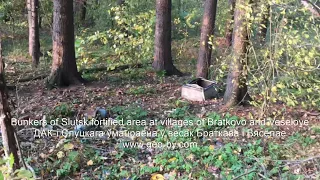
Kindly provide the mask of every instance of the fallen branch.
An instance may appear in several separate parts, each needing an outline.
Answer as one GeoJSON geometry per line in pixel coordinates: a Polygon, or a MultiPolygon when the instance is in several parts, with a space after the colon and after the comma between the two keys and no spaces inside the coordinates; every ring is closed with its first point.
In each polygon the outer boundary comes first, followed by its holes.
{"type": "Polygon", "coordinates": [[[266,180],[270,180],[272,179],[268,178],[262,174],[260,173],[257,174],[262,178],[266,180]]]}
{"type": "MultiPolygon", "coordinates": [[[[146,64],[142,64],[124,65],[118,66],[113,69],[109,69],[111,68],[107,66],[102,67],[98,67],[94,68],[83,69],[79,71],[81,74],[86,73],[92,73],[102,71],[113,72],[117,72],[122,71],[126,69],[133,68],[142,68],[146,66],[144,65],[150,65],[150,63],[146,64]]],[[[33,76],[20,79],[17,80],[17,83],[27,82],[35,80],[40,80],[44,79],[50,75],[42,74],[41,75],[33,76]]]]}
{"type": "Polygon", "coordinates": [[[243,176],[247,175],[253,172],[257,172],[257,170],[253,170],[249,171],[238,176],[232,179],[234,180],[238,179],[243,176]]]}
{"type": "MultiPolygon", "coordinates": [[[[312,160],[316,159],[320,159],[320,155],[316,156],[315,156],[304,159],[298,160],[278,160],[268,159],[262,158],[258,158],[256,157],[251,159],[258,160],[256,159],[261,160],[266,160],[276,162],[282,162],[290,165],[293,164],[298,164],[312,160]]],[[[243,157],[245,156],[240,156],[243,157]]]]}
{"type": "Polygon", "coordinates": [[[34,179],[38,179],[34,170],[32,167],[33,166],[30,166],[26,161],[26,170],[27,168],[30,172],[31,171],[32,174],[34,179]]]}
{"type": "Polygon", "coordinates": [[[16,82],[20,83],[25,82],[36,80],[46,79],[45,78],[49,75],[45,75],[43,74],[41,75],[28,77],[20,79],[16,82]]]}
{"type": "Polygon", "coordinates": [[[102,67],[98,67],[94,68],[84,69],[80,70],[80,72],[81,74],[85,72],[88,73],[98,72],[100,71],[117,72],[127,69],[132,68],[141,68],[145,66],[145,65],[149,65],[151,63],[146,64],[142,64],[140,63],[138,64],[134,64],[124,65],[118,66],[113,69],[109,69],[111,68],[107,66],[102,67]]]}

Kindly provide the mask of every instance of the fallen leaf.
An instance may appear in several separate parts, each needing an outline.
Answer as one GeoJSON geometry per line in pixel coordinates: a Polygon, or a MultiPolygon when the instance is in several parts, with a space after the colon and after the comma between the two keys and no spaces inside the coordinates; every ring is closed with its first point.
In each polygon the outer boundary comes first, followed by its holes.
{"type": "Polygon", "coordinates": [[[71,143],[66,144],[64,146],[64,150],[70,150],[74,149],[74,145],[71,143]]]}
{"type": "Polygon", "coordinates": [[[47,158],[47,155],[43,154],[45,153],[40,153],[40,157],[43,159],[47,158]]]}
{"type": "Polygon", "coordinates": [[[168,162],[172,162],[176,160],[178,158],[174,157],[172,159],[171,157],[168,161],[168,162]]]}
{"type": "Polygon", "coordinates": [[[163,175],[159,174],[152,174],[152,178],[151,176],[150,180],[164,180],[165,179],[163,175]]]}
{"type": "Polygon", "coordinates": [[[275,86],[271,88],[271,91],[274,93],[278,92],[277,91],[277,86],[276,88],[275,86]]]}
{"type": "Polygon", "coordinates": [[[87,163],[88,166],[92,166],[93,165],[93,161],[91,160],[90,159],[87,163]]]}
{"type": "Polygon", "coordinates": [[[58,160],[59,159],[60,159],[64,157],[65,157],[65,156],[64,152],[60,151],[57,153],[58,160]]]}
{"type": "Polygon", "coordinates": [[[219,168],[218,167],[210,166],[208,168],[208,172],[209,172],[214,174],[219,172],[219,168]]]}
{"type": "Polygon", "coordinates": [[[186,159],[193,161],[194,160],[194,156],[195,155],[191,154],[185,158],[188,158],[186,159]]]}

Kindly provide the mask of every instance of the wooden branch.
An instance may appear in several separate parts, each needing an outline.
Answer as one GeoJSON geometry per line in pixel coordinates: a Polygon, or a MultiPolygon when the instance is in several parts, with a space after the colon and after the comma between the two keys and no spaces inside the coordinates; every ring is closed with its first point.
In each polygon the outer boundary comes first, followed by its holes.
{"type": "Polygon", "coordinates": [[[38,80],[45,79],[48,75],[43,74],[41,75],[28,77],[21,79],[20,79],[16,82],[20,82],[21,83],[22,82],[26,82],[34,80],[38,80]]]}
{"type": "Polygon", "coordinates": [[[253,172],[257,172],[257,170],[252,170],[248,171],[232,179],[234,180],[238,179],[243,176],[247,175],[253,172]]]}
{"type": "Polygon", "coordinates": [[[305,7],[314,15],[317,17],[320,17],[320,8],[316,5],[310,1],[308,0],[301,0],[301,2],[303,5],[305,7]]]}
{"type": "Polygon", "coordinates": [[[312,5],[314,9],[315,8],[316,9],[319,14],[320,12],[320,7],[316,4],[312,2],[309,0],[304,0],[306,1],[312,5]]]}
{"type": "MultiPolygon", "coordinates": [[[[92,68],[79,70],[81,74],[85,72],[88,73],[98,72],[100,71],[117,72],[127,69],[132,68],[140,68],[145,67],[143,66],[147,64],[143,64],[139,63],[140,64],[134,64],[124,65],[118,66],[113,69],[109,69],[111,68],[107,66],[92,68]]],[[[148,63],[147,65],[151,64],[152,63],[148,63]]]]}

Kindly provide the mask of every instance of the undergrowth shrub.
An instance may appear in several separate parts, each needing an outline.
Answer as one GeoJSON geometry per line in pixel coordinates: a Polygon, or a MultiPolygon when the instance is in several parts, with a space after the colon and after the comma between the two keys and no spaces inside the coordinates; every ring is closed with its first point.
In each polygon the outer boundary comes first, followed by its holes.
{"type": "Polygon", "coordinates": [[[14,158],[12,154],[7,158],[4,158],[0,159],[0,179],[21,179],[30,180],[34,179],[33,175],[30,171],[23,168],[18,169],[13,172],[12,171],[13,166],[14,162],[14,158]]]}
{"type": "Polygon", "coordinates": [[[320,55],[319,47],[320,41],[318,19],[311,16],[308,11],[292,1],[288,6],[281,6],[285,4],[280,4],[271,8],[271,21],[269,29],[269,37],[266,45],[256,49],[251,48],[249,56],[250,58],[249,72],[250,76],[249,84],[253,91],[263,97],[263,100],[257,102],[264,107],[268,107],[270,103],[283,102],[290,106],[319,107],[320,103],[320,99],[319,92],[320,88],[319,83],[320,71],[319,73],[320,55]]]}
{"type": "MultiPolygon", "coordinates": [[[[280,1],[274,4],[270,1],[263,2],[257,7],[253,7],[253,15],[248,14],[249,46],[247,53],[248,61],[245,67],[247,75],[247,84],[249,88],[249,92],[254,100],[252,104],[261,108],[262,112],[266,112],[270,105],[276,103],[283,103],[289,106],[301,106],[305,108],[316,108],[320,107],[319,82],[320,73],[319,69],[320,61],[320,33],[319,18],[312,16],[309,11],[304,8],[301,3],[293,0],[287,1],[280,1]],[[263,16],[269,16],[269,21],[267,25],[267,34],[265,42],[260,35],[261,28],[266,26],[261,24],[263,16]],[[271,6],[270,11],[267,11],[267,4],[271,6]]],[[[228,48],[224,50],[220,48],[221,44],[217,39],[217,37],[213,37],[213,64],[210,68],[210,77],[220,84],[224,84],[228,75],[229,63],[232,57],[229,52],[228,48]]],[[[219,32],[223,32],[222,28],[219,32]]]]}

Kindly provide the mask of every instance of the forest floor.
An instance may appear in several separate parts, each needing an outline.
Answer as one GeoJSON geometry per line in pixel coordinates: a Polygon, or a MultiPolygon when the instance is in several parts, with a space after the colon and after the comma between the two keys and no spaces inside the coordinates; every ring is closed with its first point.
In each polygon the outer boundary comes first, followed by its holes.
{"type": "MultiPolygon", "coordinates": [[[[266,118],[288,120],[308,120],[309,126],[255,126],[250,128],[257,129],[270,129],[286,131],[286,136],[279,138],[269,138],[265,139],[260,137],[244,137],[232,138],[228,137],[210,138],[205,142],[199,140],[197,145],[211,149],[231,143],[242,144],[250,144],[259,140],[259,147],[263,147],[268,152],[268,143],[274,143],[286,147],[279,157],[293,161],[310,157],[319,157],[320,135],[320,113],[315,110],[305,110],[300,107],[289,107],[281,103],[275,104],[261,116],[259,107],[249,106],[240,106],[229,109],[223,108],[222,99],[215,99],[204,102],[191,102],[180,98],[181,86],[191,80],[191,76],[177,77],[160,77],[149,68],[141,68],[137,69],[130,69],[115,73],[96,72],[90,75],[93,79],[97,78],[100,80],[90,82],[85,85],[74,86],[65,88],[48,90],[43,80],[35,80],[16,84],[15,90],[9,91],[15,103],[16,107],[12,115],[18,119],[35,119],[76,118],[80,115],[93,113],[98,106],[107,109],[113,118],[120,116],[125,118],[148,119],[163,119],[170,117],[181,119],[192,117],[201,118],[210,117],[214,112],[222,117],[238,117],[248,120],[266,118]]],[[[154,149],[136,148],[133,152],[119,148],[119,141],[128,139],[128,137],[121,139],[115,137],[96,139],[66,138],[62,136],[57,136],[36,138],[34,134],[35,128],[44,130],[49,129],[60,132],[66,129],[72,131],[75,126],[37,127],[17,127],[23,151],[27,158],[27,163],[33,167],[38,177],[59,179],[68,177],[77,179],[86,178],[134,179],[134,174],[143,179],[150,179],[152,173],[156,172],[165,177],[194,177],[189,174],[196,174],[195,170],[183,170],[177,165],[170,168],[164,168],[178,157],[159,157],[165,150],[154,149]],[[159,166],[158,158],[167,158],[167,164],[159,166]],[[152,168],[143,173],[139,170],[143,165],[152,168]],[[157,166],[162,168],[152,170],[157,166]]],[[[311,163],[301,166],[300,174],[312,175],[319,171],[318,167],[309,167],[311,163]]],[[[135,137],[134,142],[158,142],[158,138],[146,138],[135,137]]],[[[15,82],[18,75],[13,71],[7,73],[9,85],[15,82]]],[[[219,167],[207,165],[204,170],[215,176],[219,173],[211,169],[224,169],[219,167]]],[[[194,157],[190,156],[184,158],[203,160],[202,156],[194,157]]],[[[17,72],[21,76],[26,77],[28,73],[17,72]]],[[[150,130],[156,127],[143,127],[150,130]]],[[[11,66],[6,69],[16,69],[11,66]]],[[[284,149],[274,149],[279,152],[284,149]]]]}

